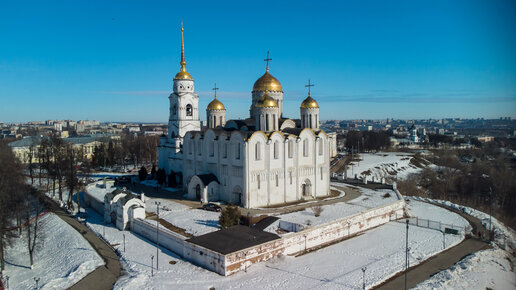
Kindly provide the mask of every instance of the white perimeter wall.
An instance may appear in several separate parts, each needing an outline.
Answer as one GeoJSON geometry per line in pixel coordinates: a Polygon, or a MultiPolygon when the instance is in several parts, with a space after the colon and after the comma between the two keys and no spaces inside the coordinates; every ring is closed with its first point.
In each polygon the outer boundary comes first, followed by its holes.
{"type": "Polygon", "coordinates": [[[228,276],[244,269],[248,266],[254,263],[265,261],[278,255],[289,255],[304,251],[306,249],[319,247],[328,244],[332,243],[352,235],[386,223],[390,221],[390,216],[396,214],[401,217],[404,213],[405,204],[403,198],[396,189],[395,191],[398,197],[398,201],[377,208],[366,210],[362,212],[336,221],[321,225],[312,227],[296,233],[285,234],[281,239],[263,244],[226,255],[226,268],[225,275],[228,276]]]}

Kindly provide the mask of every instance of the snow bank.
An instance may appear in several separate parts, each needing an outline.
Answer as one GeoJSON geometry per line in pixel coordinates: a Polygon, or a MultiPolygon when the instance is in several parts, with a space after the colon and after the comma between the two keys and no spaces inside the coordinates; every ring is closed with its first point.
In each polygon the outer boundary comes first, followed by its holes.
{"type": "Polygon", "coordinates": [[[380,152],[378,153],[362,153],[358,156],[362,159],[358,162],[354,161],[352,167],[348,165],[347,177],[354,177],[355,174],[361,177],[366,176],[369,181],[373,176],[376,182],[383,177],[395,177],[403,179],[408,177],[411,174],[419,172],[422,169],[410,163],[411,158],[415,155],[411,153],[395,152],[380,152]]]}
{"type": "Polygon", "coordinates": [[[40,278],[39,286],[45,289],[66,289],[73,285],[98,267],[105,264],[101,258],[85,239],[79,233],[53,213],[49,213],[40,219],[43,231],[43,246],[35,253],[34,262],[34,269],[30,270],[29,258],[26,243],[27,238],[25,232],[20,239],[16,239],[14,244],[7,249],[5,275],[9,276],[10,289],[31,289],[35,287],[35,283],[34,278],[40,278]]]}

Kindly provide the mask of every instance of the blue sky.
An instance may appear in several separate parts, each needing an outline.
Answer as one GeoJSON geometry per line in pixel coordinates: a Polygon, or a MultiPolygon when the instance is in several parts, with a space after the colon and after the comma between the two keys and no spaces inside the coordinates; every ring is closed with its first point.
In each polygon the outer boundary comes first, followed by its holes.
{"type": "Polygon", "coordinates": [[[200,96],[201,119],[205,118],[205,107],[211,100],[213,83],[217,82],[219,99],[225,104],[228,118],[248,117],[252,85],[265,71],[264,57],[269,49],[271,58],[270,71],[283,84],[285,103],[284,114],[298,119],[300,103],[307,95],[305,85],[310,78],[314,84],[312,95],[321,106],[321,119],[373,119],[390,118],[413,119],[453,117],[477,118],[516,117],[516,0],[479,1],[277,1],[273,2],[257,1],[43,1],[3,0],[0,4],[0,123],[52,119],[93,119],[104,121],[166,122],[168,118],[168,96],[172,89],[172,79],[179,70],[180,50],[180,21],[184,20],[187,69],[196,80],[196,90],[200,96]]]}

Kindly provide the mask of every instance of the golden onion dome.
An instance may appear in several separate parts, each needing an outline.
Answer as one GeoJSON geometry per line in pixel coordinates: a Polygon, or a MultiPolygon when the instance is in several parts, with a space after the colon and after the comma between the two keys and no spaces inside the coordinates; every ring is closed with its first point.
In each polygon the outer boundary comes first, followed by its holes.
{"type": "Polygon", "coordinates": [[[267,70],[266,73],[255,82],[253,88],[253,92],[256,91],[269,91],[280,92],[282,91],[282,87],[280,82],[273,76],[267,70]]]}
{"type": "Polygon", "coordinates": [[[302,103],[300,107],[301,108],[319,108],[318,103],[309,95],[302,103]]]}
{"type": "Polygon", "coordinates": [[[207,107],[207,110],[225,110],[225,108],[223,104],[215,97],[215,99],[210,102],[207,107]]]}
{"type": "Polygon", "coordinates": [[[186,71],[181,71],[179,72],[175,75],[174,80],[185,80],[183,79],[189,80],[193,80],[192,76],[186,71]]]}
{"type": "Polygon", "coordinates": [[[279,107],[275,99],[271,97],[268,93],[268,91],[266,91],[264,95],[259,99],[255,105],[255,107],[261,108],[274,107],[279,107]]]}

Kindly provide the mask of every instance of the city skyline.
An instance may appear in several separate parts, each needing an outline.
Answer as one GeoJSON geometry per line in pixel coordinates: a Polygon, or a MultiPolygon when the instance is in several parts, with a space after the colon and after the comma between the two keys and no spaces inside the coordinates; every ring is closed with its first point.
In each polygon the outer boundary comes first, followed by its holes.
{"type": "Polygon", "coordinates": [[[304,85],[310,80],[315,83],[311,94],[319,103],[323,119],[385,119],[496,118],[516,115],[516,42],[516,5],[510,1],[491,3],[458,1],[453,3],[429,2],[414,3],[402,1],[391,3],[362,2],[324,3],[311,7],[309,2],[300,2],[294,6],[278,2],[273,8],[251,4],[238,5],[229,3],[177,4],[165,2],[144,5],[136,2],[103,5],[99,2],[89,3],[57,3],[50,5],[34,2],[8,3],[0,14],[0,31],[6,40],[0,49],[0,101],[0,122],[19,122],[52,119],[84,119],[104,121],[168,122],[168,96],[172,90],[172,78],[179,71],[180,49],[180,21],[184,20],[187,69],[195,79],[196,91],[200,95],[199,107],[201,119],[205,119],[204,107],[213,99],[212,87],[215,82],[220,89],[217,94],[226,107],[228,119],[248,117],[253,82],[265,72],[264,59],[268,50],[271,54],[270,72],[282,83],[285,94],[285,116],[298,118],[300,102],[308,95],[304,85]]]}

